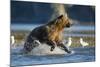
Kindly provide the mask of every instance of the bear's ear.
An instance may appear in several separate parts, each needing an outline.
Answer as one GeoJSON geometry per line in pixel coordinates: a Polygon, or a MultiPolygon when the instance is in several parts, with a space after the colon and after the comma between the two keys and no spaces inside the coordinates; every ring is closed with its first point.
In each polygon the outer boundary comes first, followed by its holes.
{"type": "Polygon", "coordinates": [[[57,18],[59,19],[63,17],[63,15],[61,15],[57,18]]]}

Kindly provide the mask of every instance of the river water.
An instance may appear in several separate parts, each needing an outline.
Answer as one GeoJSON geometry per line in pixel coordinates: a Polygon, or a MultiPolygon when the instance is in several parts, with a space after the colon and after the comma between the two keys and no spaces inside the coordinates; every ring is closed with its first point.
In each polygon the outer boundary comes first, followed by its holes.
{"type": "Polygon", "coordinates": [[[23,55],[18,52],[18,50],[21,48],[12,49],[13,52],[11,54],[11,66],[17,66],[30,65],[34,65],[47,64],[62,63],[69,63],[84,62],[91,62],[95,61],[95,48],[93,47],[89,47],[81,48],[83,47],[80,47],[76,48],[71,48],[71,50],[75,51],[71,54],[60,54],[46,55],[23,55]]]}
{"type": "MultiPolygon", "coordinates": [[[[20,53],[22,48],[23,48],[23,46],[20,46],[16,47],[11,47],[11,66],[16,66],[31,65],[35,65],[46,64],[50,64],[65,63],[69,63],[84,62],[91,62],[95,61],[95,46],[89,46],[82,48],[84,47],[73,47],[69,48],[73,51],[72,52],[71,54],[64,53],[66,52],[60,50],[57,48],[56,48],[54,53],[50,52],[53,54],[47,54],[47,53],[42,55],[42,54],[39,53],[35,51],[37,54],[32,53],[34,54],[32,55],[33,54],[29,55],[31,54],[27,55],[22,55],[24,54],[20,53]]],[[[67,36],[75,36],[79,37],[84,36],[84,37],[89,36],[89,37],[93,37],[96,35],[93,33],[85,33],[83,34],[79,32],[83,31],[88,32],[88,31],[92,32],[90,31],[94,32],[95,31],[95,27],[93,26],[88,26],[90,25],[86,26],[82,26],[78,25],[80,26],[75,26],[69,29],[65,29],[66,32],[67,30],[67,32],[72,35],[68,35],[67,33],[67,36]],[[74,33],[77,32],[79,33],[74,33]]],[[[30,31],[34,28],[38,26],[39,25],[33,25],[35,26],[31,25],[11,25],[11,30],[16,30],[14,31],[18,30],[16,31],[22,30],[26,30],[30,31]]],[[[37,51],[41,50],[40,51],[44,48],[46,48],[44,47],[42,48],[40,49],[41,48],[37,48],[40,50],[37,50],[37,51]]],[[[48,48],[44,50],[46,50],[50,47],[47,47],[48,48]]],[[[63,35],[66,36],[66,34],[63,35]]],[[[44,51],[43,51],[41,52],[46,52],[44,51]]]]}

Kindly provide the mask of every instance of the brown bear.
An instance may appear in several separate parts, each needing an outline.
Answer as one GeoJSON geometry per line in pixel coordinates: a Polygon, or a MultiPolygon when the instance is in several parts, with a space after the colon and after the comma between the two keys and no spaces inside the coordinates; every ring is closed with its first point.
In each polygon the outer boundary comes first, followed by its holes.
{"type": "Polygon", "coordinates": [[[50,46],[51,46],[50,52],[51,51],[53,51],[56,45],[57,46],[61,48],[67,52],[67,53],[71,53],[70,52],[66,46],[65,48],[65,46],[62,42],[63,39],[62,36],[63,29],[66,27],[70,27],[71,23],[70,24],[69,18],[64,15],[61,15],[52,21],[44,25],[42,25],[38,27],[37,27],[31,31],[31,32],[27,38],[25,44],[24,45],[24,49],[26,52],[30,52],[33,48],[37,46],[37,45],[34,44],[34,40],[39,40],[40,43],[45,43],[49,45],[50,46]]]}

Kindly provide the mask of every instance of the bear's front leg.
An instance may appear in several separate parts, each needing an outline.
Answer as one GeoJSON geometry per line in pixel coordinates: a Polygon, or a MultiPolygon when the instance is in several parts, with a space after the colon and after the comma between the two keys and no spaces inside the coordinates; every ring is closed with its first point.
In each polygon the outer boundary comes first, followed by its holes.
{"type": "Polygon", "coordinates": [[[56,42],[49,40],[48,39],[47,43],[50,47],[51,46],[50,52],[51,51],[53,51],[56,45],[56,42]]]}
{"type": "Polygon", "coordinates": [[[68,47],[67,47],[61,42],[60,41],[57,45],[62,48],[65,52],[70,53],[71,53],[71,52],[68,47]]]}

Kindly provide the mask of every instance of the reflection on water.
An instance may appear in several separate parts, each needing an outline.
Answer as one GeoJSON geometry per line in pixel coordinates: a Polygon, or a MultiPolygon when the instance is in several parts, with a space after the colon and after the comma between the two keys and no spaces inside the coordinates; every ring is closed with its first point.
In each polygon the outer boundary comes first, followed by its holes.
{"type": "Polygon", "coordinates": [[[36,24],[37,25],[31,24],[12,24],[11,26],[11,30],[27,30],[25,31],[29,30],[30,31],[36,27],[40,26],[36,24]]]}
{"type": "MultiPolygon", "coordinates": [[[[42,24],[12,24],[11,26],[11,30],[27,30],[25,31],[29,30],[30,30],[30,31],[36,27],[41,26],[39,25],[44,25],[42,24]]],[[[93,26],[89,25],[76,25],[72,26],[73,27],[66,29],[69,30],[75,31],[73,30],[78,31],[82,31],[95,30],[95,27],[92,25],[93,26]]]]}

